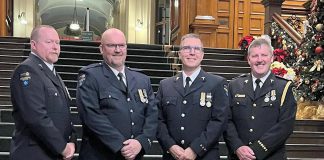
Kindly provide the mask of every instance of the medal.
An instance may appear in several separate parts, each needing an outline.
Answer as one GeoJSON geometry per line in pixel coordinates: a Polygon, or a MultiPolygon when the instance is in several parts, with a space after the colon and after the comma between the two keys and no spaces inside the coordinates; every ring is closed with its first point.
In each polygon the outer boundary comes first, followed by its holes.
{"type": "Polygon", "coordinates": [[[266,94],[265,97],[264,102],[269,102],[270,98],[269,99],[270,95],[270,92],[266,94]]]}
{"type": "Polygon", "coordinates": [[[140,89],[138,89],[138,93],[140,97],[140,100],[143,104],[145,101],[145,97],[144,99],[143,91],[140,89]]]}
{"type": "Polygon", "coordinates": [[[148,98],[147,94],[146,89],[143,89],[144,99],[145,99],[145,103],[148,103],[148,98]]]}
{"type": "Polygon", "coordinates": [[[205,92],[201,92],[200,103],[200,104],[202,107],[205,106],[205,102],[206,102],[205,98],[206,94],[205,92]]]}
{"type": "Polygon", "coordinates": [[[266,97],[264,100],[264,102],[269,102],[269,97],[266,97]]]}
{"type": "Polygon", "coordinates": [[[276,92],[277,91],[273,90],[271,92],[271,100],[274,101],[276,100],[276,92]]]}
{"type": "Polygon", "coordinates": [[[212,97],[211,93],[207,93],[206,98],[207,103],[206,101],[206,107],[209,107],[207,108],[211,107],[212,97]]]}
{"type": "Polygon", "coordinates": [[[209,100],[206,104],[206,105],[208,108],[211,107],[211,102],[209,100]]]}

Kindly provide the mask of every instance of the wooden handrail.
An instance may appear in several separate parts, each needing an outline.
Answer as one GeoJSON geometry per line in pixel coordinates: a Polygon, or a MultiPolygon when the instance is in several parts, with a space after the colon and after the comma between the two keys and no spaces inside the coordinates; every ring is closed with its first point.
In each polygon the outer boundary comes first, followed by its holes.
{"type": "Polygon", "coordinates": [[[281,28],[285,30],[292,39],[299,45],[302,43],[302,36],[289,25],[279,14],[275,13],[274,13],[272,17],[275,22],[278,23],[281,28]]]}

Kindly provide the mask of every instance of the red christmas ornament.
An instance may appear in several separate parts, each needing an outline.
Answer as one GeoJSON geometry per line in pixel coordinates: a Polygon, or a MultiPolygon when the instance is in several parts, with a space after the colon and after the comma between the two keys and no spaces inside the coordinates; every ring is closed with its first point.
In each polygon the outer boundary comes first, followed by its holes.
{"type": "Polygon", "coordinates": [[[323,48],[320,46],[319,46],[315,48],[315,53],[317,54],[321,54],[323,52],[323,48]]]}

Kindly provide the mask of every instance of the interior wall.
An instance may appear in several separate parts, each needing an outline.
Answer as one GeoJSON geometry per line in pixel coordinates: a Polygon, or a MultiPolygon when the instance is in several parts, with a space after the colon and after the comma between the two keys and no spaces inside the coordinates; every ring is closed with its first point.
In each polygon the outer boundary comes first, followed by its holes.
{"type": "Polygon", "coordinates": [[[155,29],[149,26],[151,26],[156,22],[152,21],[151,21],[152,13],[155,13],[151,11],[152,7],[152,0],[128,0],[128,10],[127,21],[128,22],[127,29],[127,38],[129,43],[134,43],[147,44],[151,43],[151,37],[150,32],[151,34],[151,29],[149,28],[155,29]],[[141,20],[142,22],[141,28],[137,29],[136,30],[137,20],[141,20]]]}
{"type": "Polygon", "coordinates": [[[35,0],[14,0],[13,23],[13,36],[18,37],[29,37],[32,30],[35,24],[35,0]],[[25,17],[27,21],[27,24],[21,24],[18,18],[18,16],[21,12],[25,12],[25,17]]]}

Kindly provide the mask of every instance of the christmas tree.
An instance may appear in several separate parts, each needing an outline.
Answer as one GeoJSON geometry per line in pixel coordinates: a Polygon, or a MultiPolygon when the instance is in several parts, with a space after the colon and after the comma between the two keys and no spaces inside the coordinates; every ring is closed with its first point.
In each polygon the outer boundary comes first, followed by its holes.
{"type": "Polygon", "coordinates": [[[324,29],[323,25],[324,21],[324,0],[313,0],[310,6],[311,8],[311,12],[308,16],[304,24],[304,36],[302,44],[298,48],[295,52],[295,58],[291,57],[288,59],[294,59],[289,61],[295,70],[297,75],[295,80],[296,86],[296,94],[297,98],[301,101],[307,100],[316,101],[320,101],[324,102],[324,67],[323,69],[324,61],[324,29]]]}

